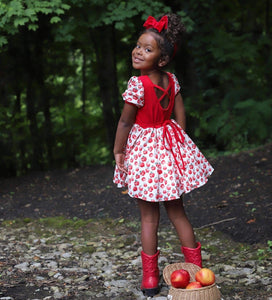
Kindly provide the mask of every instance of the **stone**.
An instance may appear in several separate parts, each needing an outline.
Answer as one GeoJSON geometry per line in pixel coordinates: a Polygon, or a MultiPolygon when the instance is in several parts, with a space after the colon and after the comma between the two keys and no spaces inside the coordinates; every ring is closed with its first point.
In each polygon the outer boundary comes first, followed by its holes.
{"type": "Polygon", "coordinates": [[[14,267],[21,270],[21,271],[26,272],[30,270],[29,266],[28,268],[29,264],[28,262],[23,262],[23,263],[15,265],[14,267]]]}
{"type": "Polygon", "coordinates": [[[70,258],[71,257],[71,253],[64,253],[60,255],[62,256],[60,257],[66,258],[70,258]]]}
{"type": "MultiPolygon", "coordinates": [[[[42,235],[40,229],[36,231],[31,226],[16,228],[2,226],[0,232],[0,267],[1,285],[6,286],[16,286],[17,282],[35,290],[36,294],[28,298],[44,300],[63,299],[69,296],[79,299],[109,299],[113,300],[128,299],[147,300],[140,290],[141,278],[141,248],[139,239],[132,234],[130,229],[123,230],[120,235],[111,234],[102,230],[97,232],[88,239],[88,235],[92,228],[76,230],[61,228],[42,235]],[[131,245],[123,247],[127,242],[132,236],[134,241],[131,245]],[[92,248],[92,252],[82,251],[87,245],[92,248]],[[46,293],[42,297],[38,293],[46,293]]],[[[248,246],[246,251],[236,251],[234,257],[231,243],[222,242],[219,237],[213,237],[212,232],[205,232],[200,240],[205,241],[206,248],[203,252],[203,259],[205,266],[211,268],[216,274],[217,284],[222,291],[230,293],[224,296],[224,300],[243,299],[241,293],[249,287],[253,287],[264,293],[264,299],[272,300],[265,296],[271,295],[272,287],[272,260],[268,257],[261,260],[253,259],[256,255],[256,248],[248,246]],[[245,256],[251,258],[246,261],[245,256]],[[217,248],[221,249],[215,254],[217,248]]],[[[159,265],[161,277],[161,292],[152,298],[156,300],[166,300],[169,288],[163,280],[163,269],[166,265],[176,262],[184,261],[183,255],[180,251],[180,245],[175,235],[169,234],[169,230],[166,226],[162,231],[160,237],[160,244],[166,247],[160,249],[159,265]],[[163,245],[166,240],[170,247],[163,245]]],[[[257,297],[248,297],[247,300],[255,300],[257,297]]]]}
{"type": "Polygon", "coordinates": [[[32,270],[36,269],[40,269],[41,267],[41,263],[32,263],[34,264],[30,265],[30,269],[32,270]]]}
{"type": "Polygon", "coordinates": [[[55,294],[54,292],[54,299],[63,299],[63,298],[65,295],[64,294],[60,292],[56,292],[55,294]]]}
{"type": "Polygon", "coordinates": [[[56,270],[58,267],[58,263],[55,261],[49,261],[44,264],[48,267],[47,268],[54,270],[56,270]]]}
{"type": "Polygon", "coordinates": [[[63,277],[61,273],[57,273],[52,276],[56,279],[63,279],[63,277]]]}
{"type": "Polygon", "coordinates": [[[40,276],[36,276],[35,279],[37,281],[44,281],[45,279],[45,277],[40,276]]]}

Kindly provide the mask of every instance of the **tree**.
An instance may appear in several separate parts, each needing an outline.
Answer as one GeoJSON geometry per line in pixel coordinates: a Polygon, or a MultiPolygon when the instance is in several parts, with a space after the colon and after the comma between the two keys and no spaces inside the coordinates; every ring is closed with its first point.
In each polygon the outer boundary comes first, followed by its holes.
{"type": "Polygon", "coordinates": [[[263,142],[270,136],[272,108],[271,88],[269,84],[271,77],[271,57],[271,49],[272,43],[268,23],[271,9],[268,2],[241,1],[205,1],[189,1],[182,3],[184,9],[194,22],[193,30],[190,35],[188,43],[195,71],[198,92],[193,95],[188,95],[191,102],[187,110],[190,116],[199,118],[199,122],[195,129],[194,135],[202,141],[206,141],[205,148],[212,144],[219,150],[236,150],[251,144],[259,144],[263,142]]]}
{"type": "Polygon", "coordinates": [[[7,133],[10,137],[10,142],[13,143],[15,138],[19,140],[20,152],[14,153],[15,157],[10,156],[7,162],[8,167],[14,161],[20,162],[22,168],[26,168],[30,162],[32,169],[42,169],[44,164],[43,160],[45,151],[39,127],[40,127],[37,114],[41,108],[45,123],[45,137],[49,162],[52,158],[52,128],[50,112],[49,94],[46,88],[45,82],[44,65],[43,63],[45,58],[44,51],[46,47],[46,39],[50,39],[50,33],[47,31],[50,25],[60,21],[60,16],[70,7],[60,1],[47,2],[49,1],[1,1],[0,10],[1,19],[0,24],[1,30],[0,41],[2,56],[6,58],[1,63],[3,71],[0,90],[6,102],[6,108],[10,107],[15,114],[10,116],[16,123],[13,131],[7,130],[11,128],[6,127],[7,133]],[[26,141],[19,135],[23,134],[22,126],[25,122],[22,110],[25,101],[26,106],[26,117],[29,123],[30,139],[26,141]],[[16,94],[16,102],[12,101],[12,94],[16,94]],[[26,162],[26,156],[30,156],[30,161],[26,162]],[[31,146],[26,147],[26,143],[30,143],[31,146]]]}
{"type": "MultiPolygon", "coordinates": [[[[6,72],[2,78],[1,94],[6,96],[7,111],[13,111],[12,106],[16,106],[19,117],[15,120],[12,115],[2,123],[10,138],[4,140],[4,150],[8,144],[13,146],[12,155],[8,155],[8,169],[16,168],[41,169],[54,165],[58,167],[73,162],[96,163],[87,158],[96,149],[102,153],[105,144],[108,149],[112,148],[116,124],[120,113],[119,103],[120,99],[117,72],[117,59],[123,56],[122,50],[117,55],[116,41],[118,33],[123,30],[134,30],[134,23],[126,21],[133,17],[140,21],[139,13],[143,12],[147,13],[155,6],[157,11],[164,5],[156,1],[151,5],[144,0],[139,8],[135,3],[119,1],[70,1],[65,3],[61,1],[46,1],[14,0],[1,2],[0,15],[2,19],[0,25],[2,32],[0,38],[1,46],[1,56],[6,58],[3,68],[6,72]],[[100,98],[104,117],[105,127],[99,124],[100,117],[90,117],[90,105],[100,107],[99,103],[94,104],[93,100],[87,100],[90,96],[100,98]],[[10,132],[6,129],[11,118],[16,125],[10,132]],[[102,140],[104,129],[106,128],[107,143],[102,140]],[[80,89],[81,99],[77,96],[80,89]],[[81,111],[77,108],[81,102],[81,111]],[[77,78],[78,70],[82,73],[77,78]],[[17,100],[12,101],[14,94],[17,100]],[[94,87],[88,88],[89,83],[94,87]],[[101,31],[104,36],[101,40],[101,31]],[[19,151],[16,145],[20,144],[19,151]],[[22,72],[20,77],[18,71],[22,72]],[[18,57],[15,53],[20,53],[18,57]]],[[[131,37],[130,33],[125,35],[131,37]]]]}
{"type": "Polygon", "coordinates": [[[214,0],[162,1],[80,0],[35,1],[31,0],[1,0],[0,5],[0,150],[1,173],[5,175],[20,174],[25,171],[93,164],[108,163],[112,160],[111,152],[116,126],[122,106],[121,94],[126,87],[127,81],[132,74],[130,53],[137,38],[138,31],[148,15],[157,16],[172,9],[181,15],[188,31],[174,63],[171,67],[180,80],[185,101],[189,126],[189,133],[197,143],[204,140],[204,148],[213,148],[225,151],[244,147],[253,143],[263,143],[271,137],[271,88],[268,84],[271,80],[271,36],[270,23],[271,9],[270,0],[262,2],[237,0],[215,2],[214,0]]]}

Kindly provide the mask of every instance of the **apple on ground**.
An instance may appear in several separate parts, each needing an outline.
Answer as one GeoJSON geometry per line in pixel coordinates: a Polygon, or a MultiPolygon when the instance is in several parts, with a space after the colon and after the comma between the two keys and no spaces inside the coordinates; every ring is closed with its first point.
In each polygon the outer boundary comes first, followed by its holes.
{"type": "Polygon", "coordinates": [[[184,288],[188,285],[190,280],[190,276],[188,271],[183,269],[179,269],[172,272],[170,280],[173,287],[178,288],[184,288]]]}
{"type": "Polygon", "coordinates": [[[195,275],[195,280],[201,283],[203,287],[204,286],[207,286],[212,285],[215,281],[215,275],[213,271],[207,268],[201,268],[195,275]]]}
{"type": "Polygon", "coordinates": [[[186,287],[186,289],[195,289],[203,287],[202,286],[200,282],[196,281],[192,282],[190,282],[186,287]]]}

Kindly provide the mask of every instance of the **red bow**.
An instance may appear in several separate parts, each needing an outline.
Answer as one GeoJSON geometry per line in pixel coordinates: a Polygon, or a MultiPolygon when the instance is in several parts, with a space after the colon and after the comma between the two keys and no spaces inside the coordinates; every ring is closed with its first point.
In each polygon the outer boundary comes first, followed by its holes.
{"type": "Polygon", "coordinates": [[[149,16],[143,25],[143,27],[147,28],[147,29],[151,28],[155,28],[158,32],[161,32],[164,28],[167,29],[168,25],[168,18],[167,16],[163,16],[160,20],[161,21],[156,21],[155,17],[149,16]]]}

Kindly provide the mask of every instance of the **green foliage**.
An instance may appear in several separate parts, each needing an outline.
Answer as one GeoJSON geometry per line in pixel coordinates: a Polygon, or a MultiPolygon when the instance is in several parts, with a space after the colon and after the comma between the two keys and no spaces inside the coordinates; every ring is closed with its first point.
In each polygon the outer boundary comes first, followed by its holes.
{"type": "Polygon", "coordinates": [[[39,15],[42,14],[47,15],[51,15],[50,23],[59,23],[62,19],[58,16],[65,14],[63,13],[71,7],[67,4],[62,2],[62,0],[46,1],[20,0],[14,0],[10,1],[6,0],[2,0],[0,4],[0,27],[1,31],[0,40],[0,47],[8,42],[7,37],[8,35],[18,33],[20,27],[27,26],[28,30],[37,30],[38,26],[39,15]]]}
{"type": "Polygon", "coordinates": [[[180,12],[176,12],[181,18],[183,23],[185,26],[187,33],[191,33],[193,31],[194,27],[194,22],[190,17],[185,11],[178,11],[180,12]]]}
{"type": "MultiPolygon", "coordinates": [[[[176,65],[171,66],[182,84],[183,94],[187,112],[189,134],[203,150],[209,149],[215,153],[219,151],[236,151],[250,146],[264,143],[270,139],[272,127],[271,118],[272,114],[271,81],[272,58],[271,54],[272,42],[266,20],[272,13],[260,2],[220,1],[208,0],[172,1],[170,6],[165,5],[163,1],[81,0],[56,0],[52,1],[14,0],[1,0],[0,5],[0,149],[2,175],[19,175],[28,170],[38,169],[59,168],[112,162],[111,147],[107,134],[105,107],[100,95],[105,85],[98,79],[99,63],[106,66],[113,60],[116,67],[118,87],[115,88],[120,94],[124,91],[128,79],[132,73],[130,59],[130,53],[143,22],[148,15],[157,16],[172,10],[180,15],[187,28],[187,35],[176,58],[176,65]],[[107,49],[103,45],[104,39],[112,39],[112,57],[107,57],[107,49]]],[[[118,109],[112,106],[112,128],[118,118],[118,109]]],[[[112,81],[114,72],[109,71],[107,81],[112,81]]],[[[120,108],[123,100],[119,94],[120,108]]],[[[113,103],[115,99],[108,99],[108,103],[113,103]]]]}
{"type": "Polygon", "coordinates": [[[25,224],[30,224],[32,225],[37,223],[40,227],[44,226],[50,230],[51,229],[55,229],[72,228],[77,230],[78,229],[83,228],[87,226],[92,223],[94,223],[92,219],[85,220],[75,217],[71,219],[68,219],[62,216],[61,216],[56,217],[41,218],[38,220],[34,220],[29,218],[21,219],[10,220],[6,220],[1,223],[2,226],[16,228],[23,227],[27,225],[25,224]]]}
{"type": "Polygon", "coordinates": [[[109,149],[106,144],[103,147],[103,139],[102,141],[101,136],[99,137],[92,137],[89,143],[87,144],[81,144],[80,147],[80,153],[75,157],[77,162],[80,166],[93,165],[100,165],[109,164],[110,162],[111,154],[109,149]]]}
{"type": "Polygon", "coordinates": [[[65,168],[69,166],[69,161],[75,160],[76,165],[81,165],[104,164],[109,162],[110,157],[108,148],[103,139],[105,135],[105,127],[100,125],[104,123],[101,114],[101,110],[90,103],[88,103],[88,109],[92,112],[85,115],[71,103],[67,103],[59,110],[52,111],[52,119],[54,126],[54,135],[57,136],[57,141],[54,153],[54,159],[58,164],[59,167],[65,168]],[[67,140],[74,141],[71,143],[67,143],[67,140]],[[83,143],[85,138],[89,142],[83,143]],[[82,130],[85,126],[86,130],[82,130]]]}
{"type": "Polygon", "coordinates": [[[93,1],[83,0],[78,1],[76,0],[70,0],[71,4],[75,6],[85,7],[85,9],[88,9],[88,14],[86,17],[86,19],[90,28],[95,28],[100,27],[104,25],[114,25],[117,30],[123,30],[128,28],[134,28],[133,22],[131,22],[131,19],[142,15],[142,19],[145,19],[148,15],[153,14],[157,15],[170,10],[170,8],[166,6],[160,1],[153,1],[151,2],[146,0],[132,1],[133,0],[127,1],[117,0],[113,1],[109,0],[100,1],[92,0],[93,1]]]}
{"type": "Polygon", "coordinates": [[[198,122],[194,132],[195,136],[205,143],[206,147],[215,141],[217,148],[231,151],[243,148],[253,144],[258,145],[263,143],[271,137],[271,118],[272,114],[271,105],[271,88],[268,87],[270,78],[266,69],[272,67],[272,61],[263,58],[271,52],[272,44],[271,37],[265,33],[265,28],[261,28],[262,24],[258,24],[260,32],[256,34],[256,29],[252,23],[244,24],[244,14],[251,13],[258,20],[259,15],[255,16],[261,9],[265,10],[265,6],[261,7],[256,3],[255,8],[241,4],[235,1],[227,2],[202,1],[197,3],[191,0],[188,6],[188,13],[194,22],[190,46],[195,64],[199,90],[198,94],[189,95],[191,102],[187,109],[193,118],[197,117],[198,122]],[[198,101],[193,101],[195,96],[198,101]],[[206,22],[208,16],[210,21],[206,22]]]}
{"type": "Polygon", "coordinates": [[[270,240],[268,240],[267,243],[267,248],[259,248],[257,251],[257,255],[259,260],[264,260],[271,257],[272,253],[272,241],[270,240]]]}
{"type": "Polygon", "coordinates": [[[78,229],[86,226],[92,222],[92,220],[91,219],[87,220],[77,219],[79,218],[75,217],[72,219],[68,219],[64,217],[60,216],[61,217],[51,217],[38,219],[42,226],[43,225],[47,227],[54,228],[71,228],[78,229]]]}
{"type": "MultiPolygon", "coordinates": [[[[232,108],[226,107],[223,98],[222,105],[217,104],[206,110],[202,115],[200,119],[200,127],[210,134],[216,137],[216,140],[219,145],[227,145],[226,150],[232,150],[241,149],[250,144],[259,145],[269,134],[269,128],[267,125],[271,119],[272,113],[272,99],[260,102],[253,99],[248,99],[234,104],[232,108]]],[[[197,136],[201,136],[199,132],[197,136]]]]}

